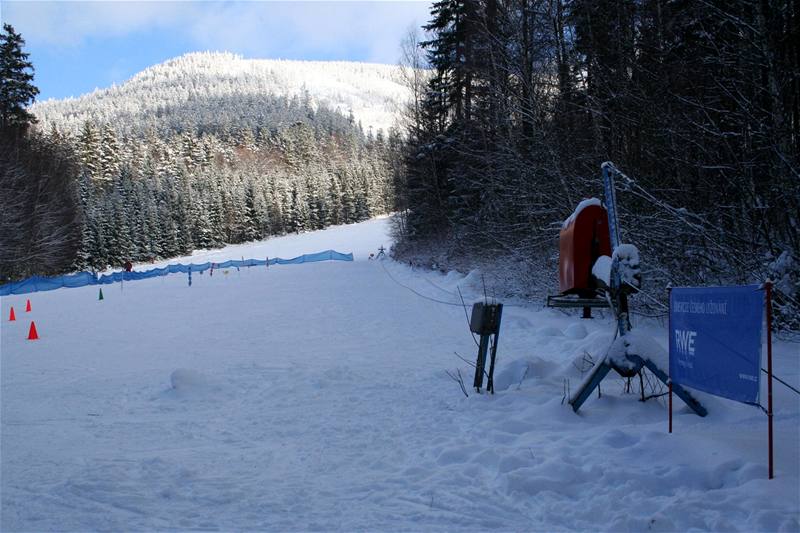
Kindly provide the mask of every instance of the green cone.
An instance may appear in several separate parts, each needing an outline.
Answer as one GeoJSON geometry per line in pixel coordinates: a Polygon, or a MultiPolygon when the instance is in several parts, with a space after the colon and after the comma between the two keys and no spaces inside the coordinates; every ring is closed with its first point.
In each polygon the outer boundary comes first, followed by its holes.
{"type": "Polygon", "coordinates": [[[103,300],[104,298],[102,288],[100,288],[99,291],[99,295],[98,300],[103,300]]]}

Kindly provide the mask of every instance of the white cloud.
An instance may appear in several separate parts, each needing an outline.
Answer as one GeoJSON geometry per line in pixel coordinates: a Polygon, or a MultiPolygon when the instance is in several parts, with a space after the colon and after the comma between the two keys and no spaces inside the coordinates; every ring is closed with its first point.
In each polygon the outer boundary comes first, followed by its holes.
{"type": "Polygon", "coordinates": [[[394,63],[398,56],[399,41],[411,23],[421,24],[427,21],[429,2],[152,2],[145,1],[63,2],[25,2],[0,0],[3,20],[10,21],[28,42],[46,46],[78,46],[90,38],[120,37],[146,30],[164,31],[165,40],[180,36],[200,50],[228,50],[252,57],[331,58],[346,59],[356,57],[370,61],[394,63]]]}
{"type": "Polygon", "coordinates": [[[103,2],[71,2],[49,1],[40,2],[2,1],[3,19],[14,25],[17,31],[21,32],[27,41],[39,43],[43,45],[78,45],[91,37],[102,37],[121,36],[144,29],[172,26],[186,14],[187,8],[194,9],[192,3],[170,2],[135,2],[108,0],[103,2]]]}

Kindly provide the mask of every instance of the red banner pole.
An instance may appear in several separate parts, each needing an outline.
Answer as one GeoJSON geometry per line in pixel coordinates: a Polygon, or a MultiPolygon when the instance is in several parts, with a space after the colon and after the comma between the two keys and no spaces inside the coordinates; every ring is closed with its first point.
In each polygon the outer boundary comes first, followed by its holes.
{"type": "MultiPolygon", "coordinates": [[[[673,339],[671,324],[671,293],[672,287],[667,287],[668,299],[668,355],[671,357],[672,350],[671,350],[673,339]]],[[[668,397],[669,413],[668,432],[672,434],[672,421],[673,417],[672,406],[672,382],[670,374],[668,388],[669,392],[668,397]]],[[[668,366],[668,373],[671,365],[671,360],[668,366]]]]}
{"type": "Polygon", "coordinates": [[[770,281],[765,282],[766,294],[767,349],[768,398],[768,420],[769,472],[769,479],[774,479],[773,434],[773,405],[772,382],[772,354],[771,331],[771,316],[772,312],[771,299],[771,289],[772,285],[770,281]]]}
{"type": "Polygon", "coordinates": [[[669,386],[669,432],[671,435],[672,431],[672,383],[670,379],[669,386]]]}

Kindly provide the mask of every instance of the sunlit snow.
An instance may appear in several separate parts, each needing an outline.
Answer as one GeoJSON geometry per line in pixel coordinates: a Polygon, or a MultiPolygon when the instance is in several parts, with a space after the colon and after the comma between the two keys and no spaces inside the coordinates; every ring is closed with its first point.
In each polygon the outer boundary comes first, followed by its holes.
{"type": "MultiPolygon", "coordinates": [[[[675,433],[668,435],[666,397],[640,402],[638,393],[624,393],[625,382],[611,373],[577,415],[563,401],[594,362],[606,356],[616,325],[607,312],[590,321],[521,301],[504,300],[494,396],[473,393],[467,398],[446,371],[472,382],[472,362],[477,352],[463,308],[434,301],[472,301],[482,297],[480,274],[424,272],[390,260],[368,260],[369,254],[390,243],[388,218],[194,254],[195,261],[299,255],[329,248],[355,253],[355,261],[218,270],[193,277],[175,275],[105,287],[102,301],[95,286],[2,298],[0,331],[2,411],[0,473],[3,531],[178,530],[304,531],[308,530],[367,531],[599,531],[797,531],[800,494],[800,403],[790,390],[775,383],[776,479],[767,481],[767,417],[757,408],[696,393],[710,414],[700,419],[675,398],[675,433]],[[31,319],[37,324],[40,340],[25,340],[31,319]],[[18,320],[6,320],[13,305],[18,320]]],[[[633,317],[638,347],[663,359],[666,336],[665,324],[633,317]]],[[[775,372],[796,386],[800,380],[797,344],[775,341],[775,372]]]]}

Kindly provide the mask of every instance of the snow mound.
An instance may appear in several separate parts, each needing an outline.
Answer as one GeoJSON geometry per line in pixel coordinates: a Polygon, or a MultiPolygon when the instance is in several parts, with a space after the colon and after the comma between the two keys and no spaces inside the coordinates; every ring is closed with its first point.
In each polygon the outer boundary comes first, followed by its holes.
{"type": "Polygon", "coordinates": [[[537,332],[538,336],[543,337],[559,337],[564,336],[561,330],[556,327],[552,326],[546,326],[541,329],[537,332]]]}
{"type": "Polygon", "coordinates": [[[483,282],[480,270],[472,270],[463,278],[459,284],[459,286],[463,291],[467,290],[476,292],[481,293],[483,292],[483,282]]]}
{"type": "Polygon", "coordinates": [[[455,270],[451,270],[446,273],[442,281],[444,285],[450,287],[454,287],[461,283],[465,277],[463,274],[455,270]]]}
{"type": "Polygon", "coordinates": [[[170,391],[179,396],[204,396],[216,392],[220,390],[220,386],[216,383],[208,376],[196,370],[185,368],[180,368],[173,371],[170,375],[170,391]]]}
{"type": "Polygon", "coordinates": [[[526,359],[518,359],[510,362],[501,369],[494,377],[494,385],[495,391],[503,391],[522,382],[523,380],[533,378],[533,373],[530,368],[530,361],[526,359]]]}
{"type": "Polygon", "coordinates": [[[584,325],[580,323],[574,323],[569,326],[565,329],[563,333],[565,337],[578,340],[583,339],[588,335],[588,331],[584,325]]]}
{"type": "Polygon", "coordinates": [[[500,369],[494,377],[494,383],[495,391],[502,391],[515,388],[519,385],[526,381],[534,379],[540,382],[544,379],[560,375],[562,369],[554,362],[537,357],[512,360],[500,369]]]}

